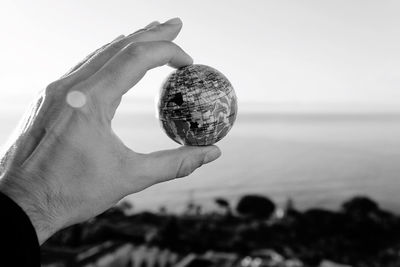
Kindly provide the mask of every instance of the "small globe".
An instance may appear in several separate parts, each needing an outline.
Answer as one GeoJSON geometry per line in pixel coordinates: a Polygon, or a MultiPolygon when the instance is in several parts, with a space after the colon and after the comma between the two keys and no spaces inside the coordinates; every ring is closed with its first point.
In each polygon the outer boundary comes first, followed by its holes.
{"type": "Polygon", "coordinates": [[[233,87],[226,77],[218,71],[208,66],[195,64],[178,69],[168,76],[161,89],[158,107],[158,114],[162,127],[168,136],[176,142],[183,145],[202,146],[212,145],[222,139],[231,129],[235,121],[237,113],[237,99],[233,87]]]}

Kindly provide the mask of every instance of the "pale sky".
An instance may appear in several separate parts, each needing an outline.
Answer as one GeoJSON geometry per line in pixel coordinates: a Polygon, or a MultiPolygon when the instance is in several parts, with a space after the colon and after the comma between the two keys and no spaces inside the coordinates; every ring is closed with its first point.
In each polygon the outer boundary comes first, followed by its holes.
{"type": "MultiPolygon", "coordinates": [[[[2,2],[0,12],[0,31],[2,35],[0,75],[0,110],[21,112],[36,92],[57,78],[92,51],[121,34],[128,34],[155,20],[164,21],[173,17],[180,17],[185,25],[176,42],[194,58],[195,62],[213,66],[225,74],[233,82],[243,111],[253,106],[281,106],[293,109],[303,106],[336,107],[372,107],[376,110],[393,110],[400,106],[400,1],[337,0],[333,1],[268,1],[262,0],[234,1],[230,0],[174,1],[99,1],[42,0],[38,1],[7,0],[2,2]]],[[[149,73],[126,97],[120,111],[126,111],[133,105],[151,106],[162,81],[172,69],[163,67],[149,73]]]]}
{"type": "MultiPolygon", "coordinates": [[[[194,58],[195,62],[214,67],[224,73],[233,84],[239,100],[239,115],[249,112],[349,111],[400,112],[400,0],[0,0],[0,148],[35,94],[54,81],[88,54],[121,34],[129,34],[155,20],[162,22],[173,17],[180,17],[185,25],[176,42],[194,58]]],[[[354,125],[353,121],[342,124],[317,125],[302,122],[296,124],[292,120],[281,125],[279,121],[258,120],[254,113],[248,113],[254,120],[247,124],[238,121],[230,135],[219,144],[224,152],[218,164],[204,167],[194,174],[202,185],[218,184],[240,187],[252,183],[247,180],[249,168],[253,176],[263,177],[268,174],[269,192],[291,192],[282,186],[291,183],[293,188],[318,184],[319,194],[307,195],[325,196],[331,182],[343,181],[343,187],[352,193],[354,180],[346,178],[371,177],[371,192],[381,192],[386,201],[396,194],[395,186],[384,192],[377,182],[396,176],[398,133],[397,121],[390,127],[377,123],[354,125]],[[329,182],[326,188],[315,182],[306,184],[302,177],[312,177],[329,182]],[[240,162],[237,169],[231,168],[232,162],[240,162]],[[326,140],[335,139],[331,146],[326,140]],[[242,162],[244,158],[252,158],[251,161],[242,162]],[[221,174],[216,184],[213,179],[221,174]],[[243,178],[243,181],[232,179],[232,177],[243,178]],[[264,139],[253,137],[262,135],[264,139]]],[[[149,72],[137,86],[124,97],[113,124],[122,140],[133,149],[144,152],[176,145],[159,128],[157,121],[143,115],[142,120],[135,120],[132,112],[154,112],[154,99],[158,92],[161,84],[172,69],[165,66],[149,72]]],[[[168,183],[140,193],[144,203],[168,187],[185,188],[184,186],[168,183]]],[[[365,191],[364,182],[354,182],[365,191]]],[[[253,180],[255,187],[262,188],[253,180]]]]}

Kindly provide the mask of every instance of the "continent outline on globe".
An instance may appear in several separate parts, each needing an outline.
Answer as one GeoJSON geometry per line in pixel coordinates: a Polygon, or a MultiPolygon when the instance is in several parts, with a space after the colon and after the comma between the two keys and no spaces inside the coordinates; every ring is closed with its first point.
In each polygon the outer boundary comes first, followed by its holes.
{"type": "Polygon", "coordinates": [[[185,145],[204,146],[213,144],[225,137],[232,127],[236,119],[237,113],[237,98],[233,87],[227,78],[223,74],[211,67],[205,65],[193,64],[179,69],[171,73],[167,78],[161,87],[158,105],[158,115],[161,125],[165,132],[171,139],[180,144],[185,145]]]}

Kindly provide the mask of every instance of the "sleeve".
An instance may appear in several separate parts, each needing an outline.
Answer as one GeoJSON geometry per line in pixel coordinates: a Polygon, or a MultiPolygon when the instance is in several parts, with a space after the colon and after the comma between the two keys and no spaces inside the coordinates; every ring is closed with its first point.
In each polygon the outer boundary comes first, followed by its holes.
{"type": "Polygon", "coordinates": [[[12,200],[7,196],[0,192],[0,266],[9,267],[17,266],[20,267],[40,267],[40,248],[36,232],[27,214],[12,200]]]}

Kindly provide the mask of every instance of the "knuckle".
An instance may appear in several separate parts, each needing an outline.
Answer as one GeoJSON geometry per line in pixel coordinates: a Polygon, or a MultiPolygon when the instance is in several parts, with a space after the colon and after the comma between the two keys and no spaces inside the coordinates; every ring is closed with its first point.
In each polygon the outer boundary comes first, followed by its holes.
{"type": "Polygon", "coordinates": [[[194,170],[200,167],[201,163],[196,162],[188,158],[185,158],[182,160],[177,172],[176,178],[180,178],[185,177],[189,175],[194,172],[194,170]]]}
{"type": "Polygon", "coordinates": [[[185,177],[191,174],[194,170],[191,166],[184,166],[184,167],[180,169],[177,175],[177,178],[180,178],[185,177]]]}
{"type": "Polygon", "coordinates": [[[166,54],[167,53],[175,53],[180,49],[178,45],[177,45],[171,41],[165,40],[160,40],[162,41],[158,41],[159,45],[160,45],[160,49],[164,50],[166,54]]]}
{"type": "Polygon", "coordinates": [[[117,52],[124,48],[127,44],[125,40],[122,40],[111,44],[109,48],[112,52],[117,52]]]}
{"type": "Polygon", "coordinates": [[[63,90],[65,87],[62,81],[60,80],[58,81],[56,81],[49,84],[45,89],[46,96],[48,94],[53,94],[54,92],[63,90]]]}
{"type": "Polygon", "coordinates": [[[58,80],[49,84],[42,92],[47,102],[50,101],[55,101],[65,94],[66,90],[66,86],[63,82],[62,80],[58,80]]]}

